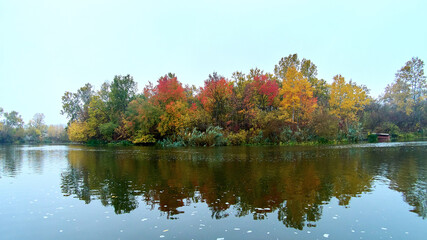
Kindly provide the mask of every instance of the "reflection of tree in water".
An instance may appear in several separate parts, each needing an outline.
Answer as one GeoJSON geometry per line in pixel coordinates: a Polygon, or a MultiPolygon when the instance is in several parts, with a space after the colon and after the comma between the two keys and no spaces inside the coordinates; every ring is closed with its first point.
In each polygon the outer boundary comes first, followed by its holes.
{"type": "Polygon", "coordinates": [[[18,148],[14,146],[1,146],[0,144],[0,179],[2,175],[4,175],[12,177],[16,176],[21,170],[22,167],[23,155],[25,153],[18,148]]]}
{"type": "MultiPolygon", "coordinates": [[[[129,212],[138,207],[138,202],[143,201],[153,209],[157,208],[169,218],[173,219],[183,212],[180,208],[195,202],[205,202],[212,213],[212,218],[219,219],[229,216],[232,209],[236,217],[251,215],[257,220],[265,219],[273,212],[277,212],[278,220],[288,227],[302,229],[306,226],[315,226],[315,222],[321,219],[323,206],[334,197],[338,199],[341,206],[348,206],[352,198],[370,190],[375,175],[391,174],[390,179],[397,179],[400,175],[411,176],[422,168],[415,166],[397,175],[410,161],[395,161],[405,166],[397,166],[377,160],[376,151],[366,150],[335,149],[302,151],[271,147],[269,148],[225,148],[174,150],[160,150],[153,148],[129,148],[123,151],[69,151],[70,168],[62,175],[63,193],[76,196],[88,203],[95,198],[100,199],[104,205],[113,205],[117,214],[129,212]]],[[[425,188],[425,169],[412,178],[406,177],[405,184],[399,182],[397,191],[405,193],[405,199],[420,216],[425,216],[426,199],[425,188]]]]}
{"type": "Polygon", "coordinates": [[[427,217],[427,168],[425,158],[427,152],[424,147],[421,152],[420,149],[415,150],[412,148],[399,148],[387,153],[387,155],[382,156],[384,160],[382,162],[383,168],[387,169],[384,175],[390,180],[390,188],[403,194],[403,197],[406,202],[414,208],[411,211],[417,214],[424,219],[427,217]]]}

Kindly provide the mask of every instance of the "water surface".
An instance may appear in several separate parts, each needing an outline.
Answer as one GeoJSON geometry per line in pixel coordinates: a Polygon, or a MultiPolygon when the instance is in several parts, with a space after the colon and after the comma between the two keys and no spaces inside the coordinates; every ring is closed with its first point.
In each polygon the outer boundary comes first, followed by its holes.
{"type": "Polygon", "coordinates": [[[427,235],[427,142],[389,143],[312,147],[233,147],[160,149],[151,147],[101,148],[79,146],[0,146],[0,225],[1,239],[203,239],[422,239],[427,235]]]}

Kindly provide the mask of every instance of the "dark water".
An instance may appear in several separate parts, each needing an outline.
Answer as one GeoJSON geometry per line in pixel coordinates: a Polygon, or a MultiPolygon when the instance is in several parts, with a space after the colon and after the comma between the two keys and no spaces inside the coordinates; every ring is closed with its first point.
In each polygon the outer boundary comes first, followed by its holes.
{"type": "Polygon", "coordinates": [[[410,143],[388,143],[324,147],[237,147],[160,149],[144,147],[112,148],[95,148],[80,146],[0,146],[0,239],[220,239],[427,239],[427,142],[410,143]]]}

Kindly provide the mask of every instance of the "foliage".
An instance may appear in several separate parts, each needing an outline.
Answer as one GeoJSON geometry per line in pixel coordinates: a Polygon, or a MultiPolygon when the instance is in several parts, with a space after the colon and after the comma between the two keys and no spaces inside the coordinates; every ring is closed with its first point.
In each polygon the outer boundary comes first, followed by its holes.
{"type": "Polygon", "coordinates": [[[68,128],[68,134],[70,141],[75,142],[86,142],[89,138],[89,128],[87,123],[85,122],[79,122],[75,121],[70,124],[68,128]]]}
{"type": "Polygon", "coordinates": [[[329,103],[331,108],[331,113],[338,117],[343,122],[345,130],[348,130],[349,125],[353,123],[358,121],[357,116],[358,112],[364,109],[364,108],[370,101],[367,94],[366,90],[362,87],[357,85],[351,81],[347,83],[342,75],[337,75],[334,77],[334,81],[331,86],[330,95],[330,99],[329,103]]]}
{"type": "Polygon", "coordinates": [[[107,141],[111,141],[113,140],[113,136],[115,132],[115,131],[119,126],[119,125],[112,122],[107,122],[109,123],[106,123],[99,125],[99,130],[100,136],[101,136],[103,140],[107,141]]]}
{"type": "MultiPolygon", "coordinates": [[[[246,74],[238,70],[232,74],[231,81],[215,72],[204,81],[203,87],[183,86],[176,75],[171,73],[160,77],[155,84],[149,82],[141,93],[137,93],[136,83],[130,75],[122,76],[116,75],[112,82],[105,82],[97,92],[89,83],[78,89],[76,93],[66,92],[62,98],[63,107],[61,112],[69,118],[68,131],[70,140],[81,142],[105,141],[109,142],[126,141],[136,144],[150,144],[157,143],[161,146],[207,146],[253,144],[291,144],[307,141],[326,143],[336,141],[356,142],[366,138],[366,132],[382,131],[395,135],[403,135],[409,131],[422,132],[427,122],[426,80],[423,70],[424,64],[419,58],[414,58],[398,71],[394,83],[388,86],[384,95],[379,101],[373,101],[368,95],[368,89],[351,81],[347,82],[341,75],[336,75],[330,85],[323,79],[317,79],[317,66],[309,59],[299,59],[297,54],[292,54],[281,59],[274,69],[274,75],[257,68],[251,68],[246,74]]],[[[31,122],[24,128],[16,112],[6,113],[0,107],[0,117],[5,118],[0,123],[0,141],[5,142],[21,141],[25,139],[41,139],[49,134],[47,130],[35,127],[36,123],[31,122]]],[[[53,128],[49,138],[54,139],[53,128]]]]}
{"type": "Polygon", "coordinates": [[[223,146],[227,144],[227,142],[222,132],[222,128],[221,128],[217,126],[215,127],[211,126],[207,128],[206,132],[204,132],[198,131],[195,127],[193,130],[190,135],[188,143],[188,145],[193,146],[223,146]]]}
{"type": "Polygon", "coordinates": [[[82,87],[75,93],[69,92],[67,91],[62,97],[62,107],[61,114],[66,115],[70,122],[77,121],[86,121],[89,116],[88,115],[89,104],[92,97],[94,93],[93,90],[93,86],[88,83],[82,87]]]}
{"type": "Polygon", "coordinates": [[[318,109],[314,112],[312,122],[311,120],[310,126],[315,135],[320,139],[324,139],[321,141],[330,141],[336,139],[338,132],[338,126],[339,119],[327,109],[321,108],[323,109],[318,109]]]}
{"type": "Polygon", "coordinates": [[[375,134],[369,134],[368,137],[368,142],[371,143],[377,143],[378,141],[378,136],[375,134]]]}
{"type": "Polygon", "coordinates": [[[282,118],[293,123],[297,123],[297,125],[300,123],[304,124],[308,122],[311,118],[311,114],[317,106],[317,99],[313,95],[313,89],[307,79],[299,72],[294,67],[290,67],[286,73],[286,77],[282,84],[282,89],[279,91],[282,96],[282,100],[280,104],[283,112],[282,118]]]}
{"type": "Polygon", "coordinates": [[[128,75],[124,76],[116,75],[113,80],[110,86],[109,101],[109,106],[112,111],[111,115],[113,120],[114,119],[117,124],[120,118],[120,114],[125,112],[128,105],[134,98],[137,91],[137,85],[134,81],[132,76],[128,75]]]}
{"type": "Polygon", "coordinates": [[[423,122],[423,117],[427,93],[427,86],[426,77],[424,74],[424,62],[418,58],[413,58],[404,65],[396,74],[395,81],[386,87],[384,95],[381,99],[386,103],[395,107],[396,111],[405,113],[409,117],[410,128],[413,130],[418,130],[423,122]]]}
{"type": "Polygon", "coordinates": [[[247,143],[248,132],[244,130],[241,130],[237,133],[230,132],[227,137],[227,141],[229,145],[233,145],[237,146],[238,145],[242,145],[247,143]]]}
{"type": "Polygon", "coordinates": [[[198,97],[204,109],[210,114],[216,125],[224,127],[227,119],[227,115],[230,107],[229,102],[231,98],[232,92],[232,83],[228,80],[214,72],[213,75],[209,75],[209,79],[205,80],[204,87],[200,89],[198,97]]]}

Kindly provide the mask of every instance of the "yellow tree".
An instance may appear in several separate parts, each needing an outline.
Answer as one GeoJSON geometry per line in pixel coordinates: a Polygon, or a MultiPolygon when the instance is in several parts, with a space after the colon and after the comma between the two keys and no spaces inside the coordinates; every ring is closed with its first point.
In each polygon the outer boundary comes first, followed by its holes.
{"type": "Polygon", "coordinates": [[[344,77],[340,75],[336,75],[332,84],[330,88],[330,98],[329,102],[331,109],[331,113],[337,116],[345,125],[345,127],[348,127],[348,124],[357,121],[357,113],[362,110],[368,104],[370,100],[365,89],[357,85],[351,81],[347,83],[344,78],[344,77]]]}
{"type": "Polygon", "coordinates": [[[88,140],[89,134],[89,130],[90,130],[87,123],[85,122],[79,122],[75,121],[71,123],[68,128],[68,132],[69,140],[73,142],[85,142],[88,140]]]}
{"type": "Polygon", "coordinates": [[[286,76],[282,83],[282,87],[280,91],[280,95],[282,96],[282,100],[280,104],[281,108],[284,113],[283,118],[294,123],[305,123],[311,119],[312,112],[314,111],[317,106],[317,99],[313,95],[313,89],[309,81],[305,78],[303,76],[301,72],[297,71],[295,67],[291,67],[287,69],[286,76]]]}

